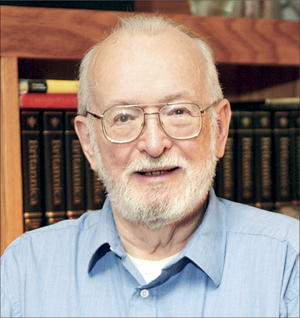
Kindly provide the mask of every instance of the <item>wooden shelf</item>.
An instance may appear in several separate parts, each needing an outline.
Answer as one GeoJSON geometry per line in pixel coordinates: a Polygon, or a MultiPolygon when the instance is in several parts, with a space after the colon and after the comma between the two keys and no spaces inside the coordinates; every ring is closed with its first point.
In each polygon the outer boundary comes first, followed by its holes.
{"type": "MultiPolygon", "coordinates": [[[[18,94],[18,77],[73,79],[77,77],[78,63],[86,50],[106,35],[107,31],[117,22],[117,16],[128,16],[134,13],[105,11],[17,7],[9,6],[1,6],[1,131],[1,251],[23,231],[22,208],[22,183],[18,94]]],[[[223,17],[199,17],[186,14],[171,14],[163,13],[162,15],[187,26],[204,38],[213,48],[221,77],[225,95],[233,100],[252,99],[271,97],[299,96],[299,22],[268,19],[233,18],[223,17]]]]}
{"type": "MultiPolygon", "coordinates": [[[[1,56],[33,57],[38,58],[80,59],[85,51],[99,40],[104,37],[106,33],[117,21],[117,16],[129,16],[134,13],[108,11],[53,9],[1,6],[1,27],[2,31],[1,42],[1,56]]],[[[300,35],[298,22],[281,20],[219,17],[202,17],[183,14],[162,14],[177,22],[184,24],[206,39],[215,52],[216,60],[219,63],[250,64],[286,65],[299,65],[299,41],[300,35]]]]}

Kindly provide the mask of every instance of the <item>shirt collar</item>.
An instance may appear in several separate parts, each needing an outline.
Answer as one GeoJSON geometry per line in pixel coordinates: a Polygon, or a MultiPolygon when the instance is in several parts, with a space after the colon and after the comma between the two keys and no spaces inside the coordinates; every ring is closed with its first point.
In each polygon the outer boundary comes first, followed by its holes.
{"type": "MultiPolygon", "coordinates": [[[[99,259],[102,257],[110,250],[112,251],[120,257],[126,256],[126,254],[118,234],[112,212],[110,201],[106,199],[103,206],[102,210],[96,212],[98,215],[98,222],[91,224],[90,228],[87,229],[87,233],[88,237],[86,246],[89,246],[88,261],[88,272],[90,272],[99,259]]],[[[90,220],[91,223],[96,221],[94,220],[90,220]]]]}
{"type": "MultiPolygon", "coordinates": [[[[217,286],[220,284],[222,276],[224,263],[226,238],[225,221],[225,215],[220,202],[216,196],[213,189],[210,189],[208,205],[204,214],[203,220],[182,252],[180,257],[187,257],[210,277],[217,286]]],[[[91,224],[91,228],[87,230],[89,239],[87,243],[89,247],[88,268],[88,272],[90,272],[99,259],[105,255],[110,249],[120,257],[124,257],[126,253],[123,247],[117,231],[112,212],[111,204],[107,198],[104,204],[102,211],[99,211],[99,221],[95,224],[91,224]]]]}
{"type": "Polygon", "coordinates": [[[216,286],[220,284],[222,277],[224,264],[226,241],[225,215],[225,211],[222,210],[222,204],[216,196],[214,190],[210,189],[208,205],[201,223],[184,249],[181,255],[187,257],[200,268],[212,279],[216,286]]]}

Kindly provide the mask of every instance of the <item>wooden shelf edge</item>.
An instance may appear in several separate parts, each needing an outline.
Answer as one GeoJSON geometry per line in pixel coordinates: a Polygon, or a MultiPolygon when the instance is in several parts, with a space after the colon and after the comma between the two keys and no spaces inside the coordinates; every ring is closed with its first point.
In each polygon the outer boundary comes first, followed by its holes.
{"type": "MultiPolygon", "coordinates": [[[[129,16],[137,13],[110,11],[80,10],[73,9],[33,8],[23,7],[1,6],[1,27],[2,31],[1,42],[1,55],[33,58],[70,59],[80,59],[86,50],[106,35],[107,31],[117,22],[117,16],[129,16]]],[[[190,28],[209,43],[215,52],[216,62],[220,63],[282,65],[299,65],[300,60],[299,55],[300,33],[299,22],[282,20],[218,17],[202,17],[185,14],[170,14],[162,13],[161,15],[171,19],[190,28]]],[[[154,15],[150,12],[145,15],[154,15]]]]}
{"type": "Polygon", "coordinates": [[[23,233],[22,181],[21,171],[20,142],[20,133],[18,95],[18,77],[17,58],[1,57],[1,127],[0,131],[1,141],[1,176],[0,180],[1,184],[1,254],[9,243],[23,233]]]}

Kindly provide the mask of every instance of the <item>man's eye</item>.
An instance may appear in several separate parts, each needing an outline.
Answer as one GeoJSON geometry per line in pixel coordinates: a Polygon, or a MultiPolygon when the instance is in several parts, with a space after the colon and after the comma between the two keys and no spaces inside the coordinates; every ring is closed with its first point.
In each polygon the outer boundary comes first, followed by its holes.
{"type": "Polygon", "coordinates": [[[131,115],[127,114],[120,114],[114,117],[114,121],[116,124],[121,123],[127,123],[129,121],[133,120],[133,117],[131,115]]]}
{"type": "Polygon", "coordinates": [[[180,115],[185,113],[185,110],[181,109],[176,109],[174,113],[177,115],[180,115]]]}
{"type": "Polygon", "coordinates": [[[190,111],[188,109],[184,108],[174,108],[176,109],[172,109],[169,113],[169,116],[179,116],[186,115],[186,116],[190,115],[190,111]]]}

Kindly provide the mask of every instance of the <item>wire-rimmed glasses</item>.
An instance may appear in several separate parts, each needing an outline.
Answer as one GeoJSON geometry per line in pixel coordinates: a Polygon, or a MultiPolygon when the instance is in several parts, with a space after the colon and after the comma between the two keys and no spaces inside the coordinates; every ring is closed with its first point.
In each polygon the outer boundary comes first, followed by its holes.
{"type": "Polygon", "coordinates": [[[158,115],[159,121],[162,128],[166,135],[172,138],[183,140],[193,138],[199,135],[202,127],[202,116],[214,103],[210,105],[203,110],[195,103],[183,102],[175,102],[177,103],[157,104],[127,105],[113,106],[106,110],[100,115],[87,111],[87,113],[102,121],[102,130],[107,140],[114,143],[126,143],[131,142],[138,138],[142,133],[145,126],[145,117],[151,115],[158,115]],[[160,107],[158,112],[146,112],[144,107],[150,107],[151,106],[160,107]]]}

